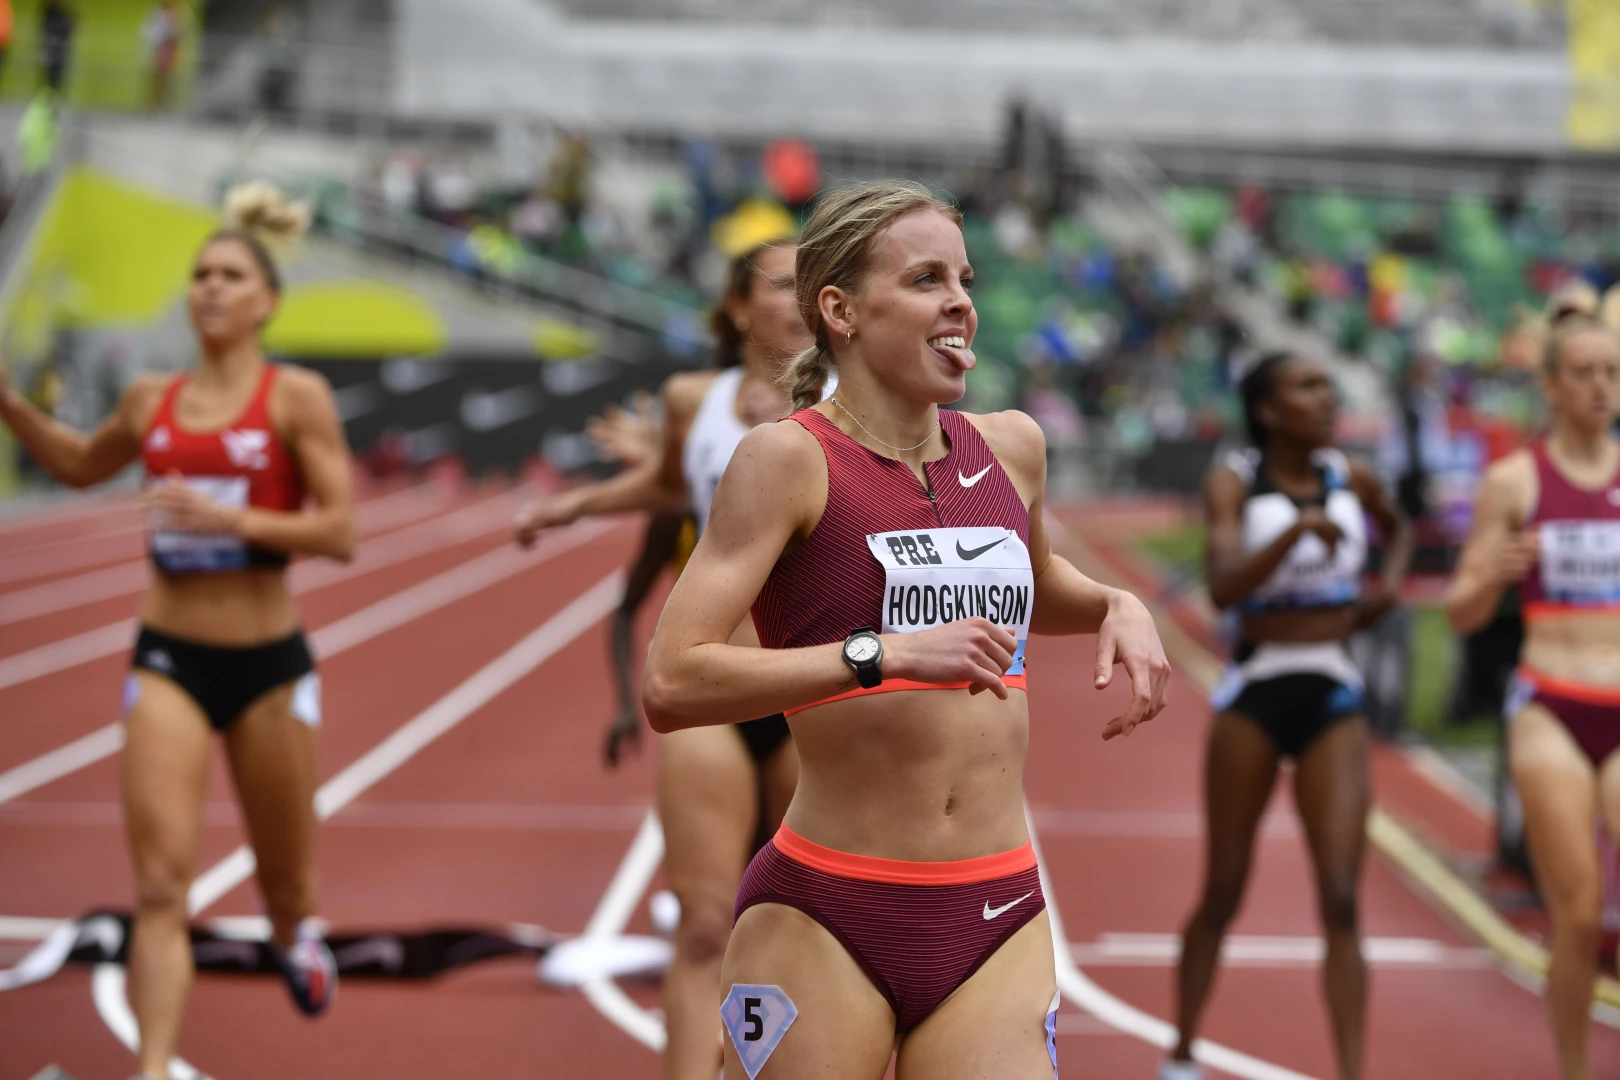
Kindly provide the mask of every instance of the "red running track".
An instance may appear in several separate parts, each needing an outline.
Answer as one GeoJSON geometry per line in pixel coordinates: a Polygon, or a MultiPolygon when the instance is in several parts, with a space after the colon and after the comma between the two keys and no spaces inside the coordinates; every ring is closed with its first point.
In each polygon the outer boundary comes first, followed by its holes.
{"type": "MultiPolygon", "coordinates": [[[[300,601],[310,630],[320,630],[433,580],[439,605],[325,658],[324,775],[334,777],[460,686],[492,687],[486,665],[545,624],[556,650],[538,666],[505,671],[507,686],[360,792],[322,831],[323,915],[342,927],[524,922],[577,934],[597,910],[644,817],[652,783],[651,747],[616,773],[600,766],[599,737],[611,707],[600,584],[629,559],[638,531],[627,523],[550,556],[513,564],[508,575],[455,594],[473,562],[505,572],[501,526],[361,573],[387,538],[363,542],[356,573],[305,593],[300,601]],[[580,618],[579,597],[595,597],[595,608],[580,618]]],[[[1161,1051],[1113,1026],[1123,1014],[1170,1015],[1172,936],[1190,905],[1200,869],[1199,762],[1207,715],[1198,688],[1178,678],[1170,710],[1130,739],[1105,746],[1096,735],[1124,693],[1089,689],[1090,641],[1039,640],[1031,649],[1033,741],[1026,786],[1057,909],[1085,972],[1101,989],[1100,1019],[1066,1003],[1058,1042],[1065,1078],[1150,1076],[1161,1051]]],[[[181,1054],[218,1080],[266,1077],[521,1075],[657,1077],[657,1057],[579,995],[537,988],[529,962],[499,961],[421,985],[349,981],[329,1017],[311,1024],[296,1015],[273,979],[200,978],[181,1054]]],[[[1370,1077],[1521,1077],[1553,1074],[1540,1000],[1511,982],[1374,855],[1363,886],[1366,933],[1400,955],[1373,968],[1370,1077]]],[[[1315,930],[1308,864],[1287,801],[1280,798],[1267,823],[1248,900],[1236,930],[1250,958],[1222,975],[1205,1034],[1270,1065],[1311,1077],[1331,1076],[1327,1029],[1308,952],[1315,930]]],[[[0,804],[0,917],[62,917],[130,901],[129,871],[118,817],[115,762],[108,757],[0,804]]],[[[28,1077],[52,1061],[80,1079],[127,1076],[132,1059],[97,1012],[88,971],[70,968],[45,984],[0,995],[0,1080],[28,1077]]],[[[118,654],[0,689],[0,776],[113,720],[125,659],[118,654]]],[[[129,504],[113,502],[63,522],[57,512],[0,531],[0,578],[15,553],[129,525],[129,504]]],[[[130,617],[136,598],[127,596],[16,624],[0,643],[0,666],[8,656],[130,617]]],[[[243,841],[225,774],[217,767],[201,866],[212,867],[243,841]]],[[[46,578],[65,582],[139,553],[137,536],[98,539],[101,563],[46,578]]],[[[1594,1030],[1597,1076],[1620,1077],[1620,1034],[1594,1030]]],[[[205,914],[256,914],[251,884],[228,890],[205,914]]],[[[0,940],[0,966],[13,962],[32,943],[0,940]]],[[[436,511],[452,514],[475,496],[452,498],[436,511]]],[[[652,1004],[653,994],[632,992],[630,1011],[652,1004]]]]}

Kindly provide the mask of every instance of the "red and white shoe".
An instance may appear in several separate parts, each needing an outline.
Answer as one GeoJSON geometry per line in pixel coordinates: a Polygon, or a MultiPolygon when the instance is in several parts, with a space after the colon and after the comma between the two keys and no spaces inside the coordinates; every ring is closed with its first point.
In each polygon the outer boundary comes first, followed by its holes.
{"type": "Polygon", "coordinates": [[[337,992],[338,974],[334,956],[325,942],[316,936],[300,934],[298,941],[289,949],[285,950],[272,946],[271,952],[294,1000],[301,1012],[311,1017],[320,1015],[329,1007],[337,992]]]}

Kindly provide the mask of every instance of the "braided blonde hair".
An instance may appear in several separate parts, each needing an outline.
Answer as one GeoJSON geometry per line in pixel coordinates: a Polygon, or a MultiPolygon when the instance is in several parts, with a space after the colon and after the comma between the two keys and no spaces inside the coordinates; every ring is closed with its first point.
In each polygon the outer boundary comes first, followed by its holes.
{"type": "Polygon", "coordinates": [[[784,371],[783,380],[791,388],[793,408],[802,409],[818,403],[835,360],[819,308],[820,293],[830,285],[849,293],[859,287],[869,270],[872,249],[876,239],[898,219],[919,209],[935,209],[960,226],[963,218],[956,209],[914,182],[887,181],[855,185],[822,197],[799,239],[795,268],[796,295],[802,319],[814,338],[814,345],[798,354],[784,371]]]}

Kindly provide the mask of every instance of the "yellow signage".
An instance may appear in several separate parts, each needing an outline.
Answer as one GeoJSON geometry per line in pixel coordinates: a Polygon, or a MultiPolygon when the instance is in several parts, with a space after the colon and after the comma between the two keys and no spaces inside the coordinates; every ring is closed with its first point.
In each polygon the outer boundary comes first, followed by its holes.
{"type": "Polygon", "coordinates": [[[1572,146],[1586,150],[1620,150],[1620,4],[1613,0],[1567,0],[1569,44],[1573,86],[1566,133],[1572,146]]]}

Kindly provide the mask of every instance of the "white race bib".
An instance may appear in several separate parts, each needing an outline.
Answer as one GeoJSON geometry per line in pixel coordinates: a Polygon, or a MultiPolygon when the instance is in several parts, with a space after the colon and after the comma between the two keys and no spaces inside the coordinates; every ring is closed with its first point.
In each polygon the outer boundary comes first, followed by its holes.
{"type": "Polygon", "coordinates": [[[1620,603],[1620,521],[1557,521],[1543,523],[1539,528],[1540,541],[1539,562],[1542,587],[1547,599],[1556,603],[1587,604],[1620,603]]]}
{"type": "Polygon", "coordinates": [[[912,633],[937,627],[960,619],[979,616],[1015,632],[1017,647],[1008,675],[1024,675],[1024,656],[1033,605],[1033,575],[1029,552],[1015,532],[998,526],[897,531],[867,536],[870,551],[885,571],[882,633],[912,633]]]}
{"type": "MultiPolygon", "coordinates": [[[[172,573],[216,572],[244,569],[248,566],[248,546],[242,538],[234,535],[194,533],[167,528],[159,515],[149,523],[149,541],[154,560],[160,569],[172,573]]],[[[249,480],[246,476],[228,477],[187,476],[182,479],[185,486],[214,504],[227,508],[242,509],[248,506],[249,480]]],[[[156,477],[148,484],[149,489],[168,482],[166,478],[156,477]]]]}

